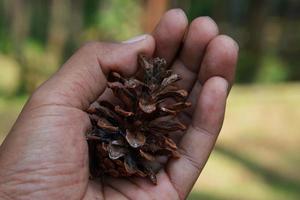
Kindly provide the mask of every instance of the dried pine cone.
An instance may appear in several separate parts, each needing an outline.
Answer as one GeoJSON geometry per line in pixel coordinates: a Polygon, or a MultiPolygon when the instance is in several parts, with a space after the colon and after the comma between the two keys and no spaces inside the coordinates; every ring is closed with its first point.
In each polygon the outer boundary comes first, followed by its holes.
{"type": "Polygon", "coordinates": [[[154,184],[157,184],[156,175],[160,167],[157,156],[179,157],[176,145],[170,136],[173,132],[186,130],[186,126],[177,119],[177,114],[191,105],[186,100],[188,92],[179,88],[173,84],[180,79],[179,75],[175,74],[170,70],[166,70],[166,61],[160,58],[148,59],[140,54],[139,63],[143,70],[143,76],[140,81],[137,77],[127,79],[122,77],[119,73],[112,72],[109,78],[108,86],[120,102],[116,105],[107,101],[101,101],[93,103],[88,110],[93,128],[87,135],[89,149],[91,177],[98,177],[105,174],[115,177],[126,177],[134,175],[142,177],[149,177],[154,184]]]}

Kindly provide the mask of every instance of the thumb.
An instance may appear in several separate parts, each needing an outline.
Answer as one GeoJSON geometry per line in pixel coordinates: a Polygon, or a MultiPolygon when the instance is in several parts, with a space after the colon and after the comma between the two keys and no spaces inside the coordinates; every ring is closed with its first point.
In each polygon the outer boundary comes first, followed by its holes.
{"type": "Polygon", "coordinates": [[[96,98],[100,96],[106,87],[107,76],[110,71],[116,71],[126,76],[134,74],[137,70],[137,58],[138,54],[144,54],[150,56],[154,53],[155,45],[154,38],[150,35],[143,35],[121,43],[108,43],[94,42],[88,43],[82,47],[63,65],[61,69],[57,72],[47,81],[32,95],[31,104],[51,104],[51,103],[67,105],[85,110],[96,98]]]}

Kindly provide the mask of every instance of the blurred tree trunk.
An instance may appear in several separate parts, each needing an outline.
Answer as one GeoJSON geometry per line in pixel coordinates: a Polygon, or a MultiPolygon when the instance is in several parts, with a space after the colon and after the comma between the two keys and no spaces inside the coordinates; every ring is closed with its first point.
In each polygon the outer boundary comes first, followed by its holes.
{"type": "Polygon", "coordinates": [[[215,21],[219,23],[223,23],[221,25],[225,22],[228,23],[229,16],[230,10],[232,7],[227,5],[230,3],[227,1],[221,1],[211,0],[212,7],[211,8],[212,15],[215,21]]]}
{"type": "Polygon", "coordinates": [[[246,20],[247,28],[246,26],[247,35],[244,48],[248,50],[246,54],[241,54],[241,59],[245,59],[243,68],[237,69],[240,70],[240,81],[245,82],[252,82],[255,78],[260,66],[263,53],[263,33],[264,27],[266,23],[267,16],[268,0],[250,0],[249,3],[249,7],[247,15],[250,17],[246,20]]]}
{"type": "Polygon", "coordinates": [[[185,1],[179,0],[170,0],[170,4],[169,2],[171,8],[180,8],[184,10],[186,13],[190,7],[191,3],[191,0],[183,0],[185,1]]]}
{"type": "Polygon", "coordinates": [[[145,3],[144,7],[144,11],[142,19],[145,19],[142,21],[143,25],[143,30],[148,33],[152,31],[159,21],[159,20],[163,14],[167,9],[169,5],[169,0],[147,0],[145,3]]]}
{"type": "Polygon", "coordinates": [[[251,0],[250,6],[249,13],[248,13],[250,17],[248,21],[249,27],[248,25],[249,35],[250,36],[247,44],[249,49],[254,53],[256,54],[258,58],[260,58],[262,54],[262,49],[263,29],[265,25],[267,17],[267,1],[265,0],[251,0]]]}
{"type": "Polygon", "coordinates": [[[295,80],[299,81],[300,79],[300,62],[299,58],[300,46],[297,44],[300,44],[300,20],[299,22],[300,16],[300,11],[299,13],[300,6],[300,2],[296,0],[287,0],[283,6],[282,11],[283,9],[282,28],[283,30],[281,35],[280,44],[280,55],[284,60],[287,64],[289,69],[289,79],[294,81],[295,80]]]}
{"type": "Polygon", "coordinates": [[[13,42],[13,46],[18,56],[20,52],[21,53],[22,46],[24,42],[27,37],[29,28],[29,17],[30,19],[29,12],[30,14],[29,9],[28,2],[25,0],[15,0],[10,2],[11,4],[11,30],[13,42]]]}
{"type": "Polygon", "coordinates": [[[80,42],[80,39],[83,26],[84,10],[84,0],[72,0],[71,10],[72,10],[70,14],[71,16],[70,23],[70,28],[68,40],[67,39],[64,57],[68,57],[72,55],[73,54],[75,49],[79,46],[78,42],[80,42]]]}
{"type": "Polygon", "coordinates": [[[68,34],[69,34],[70,29],[70,25],[71,17],[70,19],[71,7],[71,1],[69,0],[52,0],[50,10],[51,8],[50,15],[49,32],[48,36],[47,47],[47,59],[48,63],[51,67],[56,68],[60,65],[61,60],[64,50],[68,34]]]}
{"type": "Polygon", "coordinates": [[[22,93],[26,91],[27,79],[28,69],[25,60],[23,52],[24,44],[26,39],[28,35],[30,24],[30,8],[28,4],[28,1],[24,0],[16,0],[12,1],[7,2],[9,3],[10,13],[9,12],[11,22],[10,25],[10,29],[13,47],[14,56],[20,65],[20,73],[19,88],[17,92],[18,94],[22,93]]]}

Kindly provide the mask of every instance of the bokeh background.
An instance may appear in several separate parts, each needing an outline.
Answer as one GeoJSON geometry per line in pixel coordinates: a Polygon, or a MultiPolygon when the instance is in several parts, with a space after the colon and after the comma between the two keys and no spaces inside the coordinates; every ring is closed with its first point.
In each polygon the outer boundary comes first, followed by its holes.
{"type": "Polygon", "coordinates": [[[92,40],[121,41],[142,33],[151,31],[164,11],[173,7],[179,7],[185,10],[190,21],[197,16],[204,15],[211,16],[220,26],[221,32],[229,35],[237,40],[240,46],[240,57],[238,65],[236,82],[228,101],[228,107],[224,124],[216,149],[210,158],[207,165],[196,184],[188,199],[229,200],[300,200],[300,137],[299,133],[300,105],[300,33],[300,0],[194,0],[26,0],[0,0],[0,144],[8,132],[29,95],[34,89],[58,69],[65,60],[84,42],[92,40]]]}

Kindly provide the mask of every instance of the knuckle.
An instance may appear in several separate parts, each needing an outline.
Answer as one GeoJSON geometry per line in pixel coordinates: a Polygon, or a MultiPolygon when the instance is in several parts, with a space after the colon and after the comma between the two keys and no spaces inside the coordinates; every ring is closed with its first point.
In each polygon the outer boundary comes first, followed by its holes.
{"type": "Polygon", "coordinates": [[[100,47],[101,45],[101,43],[99,42],[94,41],[90,41],[85,43],[80,47],[80,51],[86,51],[90,52],[88,51],[93,51],[100,47]]]}
{"type": "Polygon", "coordinates": [[[41,89],[39,88],[35,90],[31,95],[29,99],[30,102],[36,102],[34,103],[40,102],[44,100],[43,95],[41,93],[41,89]]]}

